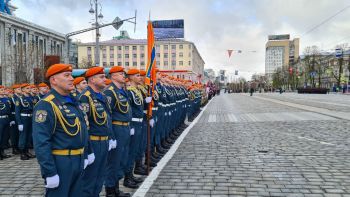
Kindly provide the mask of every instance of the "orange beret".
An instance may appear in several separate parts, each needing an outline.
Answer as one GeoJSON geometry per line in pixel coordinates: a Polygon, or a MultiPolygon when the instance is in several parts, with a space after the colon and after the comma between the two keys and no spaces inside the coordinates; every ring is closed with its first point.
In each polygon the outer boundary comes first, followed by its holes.
{"type": "Polygon", "coordinates": [[[140,70],[140,76],[145,76],[146,75],[146,71],[144,70],[140,70]]]}
{"type": "Polygon", "coordinates": [[[156,73],[160,71],[158,68],[155,68],[155,71],[156,73]]]}
{"type": "Polygon", "coordinates": [[[112,83],[112,80],[108,79],[106,79],[105,84],[108,85],[112,83]]]}
{"type": "Polygon", "coordinates": [[[1,85],[0,84],[0,89],[5,88],[5,86],[1,85]]]}
{"type": "Polygon", "coordinates": [[[103,67],[95,66],[97,67],[93,67],[87,70],[85,74],[85,76],[86,78],[91,77],[98,74],[104,74],[104,69],[103,67]]]}
{"type": "Polygon", "coordinates": [[[111,68],[109,72],[109,74],[115,73],[118,72],[123,72],[124,70],[124,68],[120,66],[115,66],[111,68]]]}
{"type": "Polygon", "coordinates": [[[130,69],[127,71],[127,75],[133,75],[138,74],[141,72],[137,69],[130,69]]]}
{"type": "Polygon", "coordinates": [[[45,83],[42,83],[38,84],[38,87],[47,87],[49,86],[45,83]]]}
{"type": "Polygon", "coordinates": [[[13,84],[15,85],[12,85],[13,90],[14,89],[21,88],[21,85],[17,84],[13,84]]]}
{"type": "Polygon", "coordinates": [[[47,79],[56,74],[64,72],[71,72],[72,70],[72,66],[69,64],[55,64],[51,66],[47,69],[46,76],[45,76],[47,79]]]}
{"type": "Polygon", "coordinates": [[[24,83],[23,85],[22,83],[20,87],[23,88],[31,85],[28,83],[24,83]]]}
{"type": "Polygon", "coordinates": [[[86,79],[83,77],[78,77],[74,79],[73,84],[74,86],[78,84],[84,80],[86,79]]]}

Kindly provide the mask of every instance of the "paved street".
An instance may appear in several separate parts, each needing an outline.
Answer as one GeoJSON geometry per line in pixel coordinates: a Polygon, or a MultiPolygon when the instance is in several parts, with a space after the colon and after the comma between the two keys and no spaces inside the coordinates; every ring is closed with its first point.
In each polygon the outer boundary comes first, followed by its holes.
{"type": "Polygon", "coordinates": [[[339,110],[340,109],[350,116],[349,96],[335,95],[256,94],[252,97],[246,95],[228,94],[222,94],[212,101],[198,122],[187,135],[175,154],[162,171],[148,192],[147,196],[283,196],[350,196],[350,166],[349,162],[350,150],[350,122],[332,117],[259,99],[257,97],[265,97],[302,104],[339,110]]]}
{"type": "MultiPolygon", "coordinates": [[[[267,98],[285,102],[290,102],[338,111],[339,110],[350,116],[350,96],[336,95],[300,95],[288,93],[289,94],[256,94],[252,97],[241,94],[223,94],[213,99],[197,122],[184,139],[173,156],[161,172],[145,196],[282,196],[350,196],[350,122],[334,117],[280,104],[262,99],[267,98]]],[[[16,156],[6,160],[0,161],[0,196],[43,196],[44,190],[36,160],[22,161],[16,156]]]]}

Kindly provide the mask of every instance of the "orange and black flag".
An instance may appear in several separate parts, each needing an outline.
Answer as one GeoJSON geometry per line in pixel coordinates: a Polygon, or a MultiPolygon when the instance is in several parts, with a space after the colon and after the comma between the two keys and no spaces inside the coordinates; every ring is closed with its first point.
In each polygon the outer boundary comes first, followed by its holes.
{"type": "MultiPolygon", "coordinates": [[[[156,63],[155,56],[156,52],[155,51],[155,42],[153,28],[152,23],[150,20],[148,23],[147,31],[148,51],[148,58],[147,67],[146,71],[145,84],[149,86],[149,96],[153,98],[153,94],[154,88],[156,84],[156,74],[155,67],[156,63]]],[[[151,102],[149,106],[148,112],[149,118],[152,114],[152,112],[153,102],[151,102]]]]}

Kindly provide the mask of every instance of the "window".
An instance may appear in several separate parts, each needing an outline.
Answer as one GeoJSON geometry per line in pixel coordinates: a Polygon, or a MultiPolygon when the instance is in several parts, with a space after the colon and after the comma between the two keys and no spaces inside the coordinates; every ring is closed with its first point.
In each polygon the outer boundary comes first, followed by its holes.
{"type": "Polygon", "coordinates": [[[122,50],[122,47],[120,46],[118,46],[118,50],[122,50]]]}
{"type": "Polygon", "coordinates": [[[168,58],[168,53],[164,53],[164,58],[168,58]]]}
{"type": "Polygon", "coordinates": [[[122,66],[122,63],[120,62],[118,62],[118,66],[122,66]]]}
{"type": "Polygon", "coordinates": [[[106,54],[103,54],[103,58],[106,58],[106,54]]]}
{"type": "Polygon", "coordinates": [[[176,58],[176,53],[172,53],[172,58],[176,58]]]}
{"type": "Polygon", "coordinates": [[[164,45],[163,48],[164,46],[164,50],[168,50],[168,45],[164,45]]]}
{"type": "Polygon", "coordinates": [[[114,51],[114,47],[112,46],[110,46],[110,51],[114,51]]]}
{"type": "Polygon", "coordinates": [[[141,45],[140,48],[141,51],[145,50],[144,49],[144,45],[141,45]]]}
{"type": "Polygon", "coordinates": [[[125,58],[129,58],[129,54],[125,54],[125,58]]]}
{"type": "Polygon", "coordinates": [[[156,45],[156,47],[155,48],[159,50],[160,49],[160,45],[156,45]]]}
{"type": "Polygon", "coordinates": [[[137,62],[133,62],[133,66],[136,67],[137,66],[137,62]]]}
{"type": "Polygon", "coordinates": [[[183,45],[181,45],[183,44],[179,45],[179,49],[183,49],[183,45]]]}
{"type": "Polygon", "coordinates": [[[164,61],[164,66],[168,66],[168,61],[164,61]]]}
{"type": "Polygon", "coordinates": [[[116,55],[119,57],[117,58],[122,58],[122,55],[120,54],[116,55]]]}
{"type": "Polygon", "coordinates": [[[179,65],[182,66],[183,66],[183,61],[179,61],[179,65]]]}
{"type": "Polygon", "coordinates": [[[114,54],[110,54],[110,58],[114,58],[114,54]]]}
{"type": "Polygon", "coordinates": [[[90,55],[88,55],[88,60],[91,61],[92,60],[92,56],[90,55]]]}
{"type": "Polygon", "coordinates": [[[175,50],[176,49],[176,45],[171,45],[171,49],[175,50]]]}
{"type": "Polygon", "coordinates": [[[129,50],[129,46],[125,46],[124,49],[128,51],[129,50]]]}
{"type": "Polygon", "coordinates": [[[189,49],[191,49],[192,48],[191,44],[188,45],[189,49]]]}
{"type": "Polygon", "coordinates": [[[125,66],[129,66],[129,62],[125,62],[125,66]]]}
{"type": "Polygon", "coordinates": [[[191,66],[191,61],[190,62],[189,60],[188,65],[191,66]]]}
{"type": "Polygon", "coordinates": [[[157,58],[160,58],[160,53],[157,53],[157,58]]]}
{"type": "Polygon", "coordinates": [[[114,62],[110,62],[110,66],[114,66],[114,62]]]}
{"type": "Polygon", "coordinates": [[[87,51],[90,51],[91,53],[91,47],[87,47],[87,51]]]}
{"type": "Polygon", "coordinates": [[[145,64],[145,62],[143,61],[141,61],[141,66],[144,66],[145,64]]]}
{"type": "Polygon", "coordinates": [[[103,62],[103,66],[106,67],[107,66],[107,62],[103,62]]]}
{"type": "Polygon", "coordinates": [[[137,50],[137,46],[132,46],[132,50],[137,50]]]}
{"type": "Polygon", "coordinates": [[[191,52],[189,52],[189,57],[191,57],[191,52]]]}
{"type": "Polygon", "coordinates": [[[133,58],[137,58],[137,54],[133,54],[133,58]]]}
{"type": "Polygon", "coordinates": [[[176,65],[176,61],[172,61],[171,65],[174,66],[176,65]]]}
{"type": "Polygon", "coordinates": [[[179,57],[183,57],[183,52],[180,52],[179,55],[179,57]]]}
{"type": "Polygon", "coordinates": [[[144,58],[144,54],[142,52],[141,57],[142,58],[144,58]]]}

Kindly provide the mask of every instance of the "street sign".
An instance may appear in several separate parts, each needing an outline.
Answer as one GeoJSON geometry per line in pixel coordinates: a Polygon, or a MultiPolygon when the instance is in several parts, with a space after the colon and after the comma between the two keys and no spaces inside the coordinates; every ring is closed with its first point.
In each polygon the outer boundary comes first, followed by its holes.
{"type": "Polygon", "coordinates": [[[336,49],[335,50],[335,54],[336,58],[341,58],[342,56],[342,49],[338,48],[336,49]]]}
{"type": "Polygon", "coordinates": [[[118,17],[116,17],[113,21],[114,24],[112,26],[117,30],[122,26],[123,22],[124,21],[120,21],[122,20],[118,17]]]}

